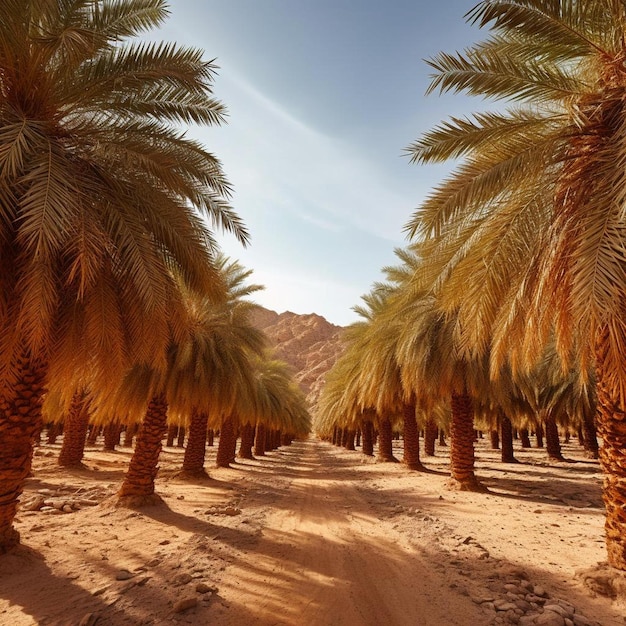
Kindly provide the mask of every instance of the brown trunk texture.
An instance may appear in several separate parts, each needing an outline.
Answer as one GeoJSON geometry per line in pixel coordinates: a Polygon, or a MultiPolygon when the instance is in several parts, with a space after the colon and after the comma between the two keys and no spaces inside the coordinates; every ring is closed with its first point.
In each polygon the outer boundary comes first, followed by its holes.
{"type": "Polygon", "coordinates": [[[370,456],[374,455],[373,428],[373,423],[369,420],[363,420],[362,429],[362,450],[363,454],[370,456]]]}
{"type": "Polygon", "coordinates": [[[264,425],[259,422],[256,427],[255,439],[254,446],[254,456],[265,456],[266,446],[266,429],[264,425]]]}
{"type": "Polygon", "coordinates": [[[377,417],[379,435],[378,440],[378,452],[377,459],[382,462],[399,462],[393,455],[393,436],[391,423],[388,417],[377,417]]]}
{"type": "Polygon", "coordinates": [[[436,422],[430,416],[426,422],[424,430],[424,451],[425,455],[430,456],[435,456],[435,444],[437,439],[438,429],[436,422]]]}
{"type": "Polygon", "coordinates": [[[36,433],[40,431],[42,422],[41,405],[45,386],[44,382],[46,369],[42,364],[32,362],[27,359],[20,359],[17,364],[17,375],[15,383],[10,387],[10,392],[0,396],[0,555],[19,544],[19,534],[13,527],[18,500],[23,490],[24,481],[30,473],[33,450],[33,443],[36,433]]]}
{"type": "Polygon", "coordinates": [[[536,447],[539,448],[543,448],[544,446],[544,433],[543,428],[539,423],[536,427],[535,433],[536,439],[536,447]]]}
{"type": "Polygon", "coordinates": [[[336,426],[334,427],[333,428],[332,438],[331,443],[336,446],[338,433],[338,429],[336,426]]]}
{"type": "Polygon", "coordinates": [[[607,355],[610,345],[609,330],[605,329],[598,334],[596,346],[596,381],[597,403],[596,423],[598,434],[602,439],[603,444],[599,451],[600,463],[604,473],[603,488],[603,498],[606,509],[605,531],[609,565],[626,572],[626,411],[618,390],[608,382],[609,376],[605,376],[607,355]]]}
{"type": "Polygon", "coordinates": [[[88,427],[87,443],[91,446],[95,445],[102,429],[100,426],[94,424],[88,427]]]}
{"type": "Polygon", "coordinates": [[[452,413],[450,433],[450,451],[451,473],[453,479],[461,490],[475,491],[482,489],[474,473],[474,439],[473,416],[473,405],[471,397],[466,393],[453,394],[451,403],[452,413]]]}
{"type": "Polygon", "coordinates": [[[501,461],[504,463],[516,463],[517,461],[514,456],[513,437],[513,427],[510,419],[503,412],[499,417],[501,436],[501,461]]]}
{"type": "Polygon", "coordinates": [[[128,424],[126,428],[125,435],[123,443],[123,447],[132,447],[134,438],[136,436],[139,426],[136,422],[132,424],[128,424]]]}
{"type": "Polygon", "coordinates": [[[410,470],[423,470],[424,468],[420,460],[420,440],[419,431],[416,420],[415,411],[415,406],[412,404],[403,404],[403,443],[404,449],[403,462],[410,470]]]}
{"type": "Polygon", "coordinates": [[[499,432],[497,428],[493,429],[490,429],[490,441],[491,449],[496,450],[500,448],[500,439],[499,432]]]}
{"type": "Polygon", "coordinates": [[[114,451],[116,447],[120,444],[120,440],[122,425],[119,421],[115,420],[107,424],[104,428],[104,451],[114,451]]]}
{"type": "Polygon", "coordinates": [[[344,429],[343,429],[339,427],[337,429],[337,437],[335,443],[336,446],[342,446],[343,444],[344,429]]]}
{"type": "Polygon", "coordinates": [[[162,441],[167,429],[167,410],[168,406],[164,394],[152,398],[149,404],[143,421],[140,426],[133,455],[130,460],[129,467],[121,487],[118,493],[120,497],[131,496],[140,496],[144,497],[153,495],[155,490],[155,479],[158,472],[158,462],[162,446],[162,441]]]}
{"type": "Polygon", "coordinates": [[[523,448],[531,448],[531,443],[529,435],[529,432],[527,428],[523,428],[519,430],[519,432],[520,440],[522,449],[523,448]]]}
{"type": "Polygon", "coordinates": [[[62,447],[59,455],[58,464],[65,467],[77,467],[81,466],[85,448],[87,432],[89,424],[89,412],[86,400],[83,392],[78,392],[73,395],[72,401],[64,422],[64,431],[62,447]]]}
{"type": "Polygon", "coordinates": [[[355,445],[356,431],[351,429],[347,429],[346,432],[347,432],[345,448],[348,450],[353,451],[355,450],[355,445]]]}
{"type": "Polygon", "coordinates": [[[206,476],[206,472],[204,468],[206,449],[208,413],[199,411],[195,407],[191,413],[188,432],[188,440],[184,455],[182,469],[182,473],[192,476],[206,476]]]}
{"type": "Polygon", "coordinates": [[[585,414],[583,420],[582,426],[584,443],[583,444],[587,457],[595,459],[599,458],[599,447],[597,438],[597,434],[594,416],[585,414]]]}
{"type": "Polygon", "coordinates": [[[254,443],[254,426],[248,422],[241,427],[241,439],[238,457],[244,459],[253,459],[254,457],[252,451],[254,443]]]}
{"type": "Polygon", "coordinates": [[[217,453],[216,464],[217,467],[230,467],[233,445],[233,440],[236,445],[236,431],[233,417],[231,416],[223,420],[220,430],[220,434],[217,453]]]}
{"type": "Polygon", "coordinates": [[[281,445],[284,446],[288,446],[292,444],[293,438],[292,434],[288,433],[284,433],[282,436],[281,441],[281,445]]]}
{"type": "Polygon", "coordinates": [[[177,447],[182,448],[184,447],[185,437],[186,434],[184,426],[180,426],[178,430],[177,443],[177,447]]]}
{"type": "Polygon", "coordinates": [[[554,415],[549,412],[545,417],[545,427],[546,449],[549,458],[561,461],[565,459],[563,459],[559,437],[558,429],[554,415]]]}
{"type": "Polygon", "coordinates": [[[215,433],[213,429],[208,429],[207,434],[207,444],[209,447],[213,447],[214,443],[215,433]]]}
{"type": "Polygon", "coordinates": [[[358,427],[356,431],[355,442],[355,446],[358,447],[361,445],[361,429],[359,428],[358,427]]]}
{"type": "Polygon", "coordinates": [[[447,447],[447,445],[445,437],[445,433],[444,429],[440,428],[439,430],[438,445],[441,447],[447,447]]]}
{"type": "Polygon", "coordinates": [[[51,445],[55,444],[59,433],[59,426],[57,422],[53,422],[48,425],[47,432],[47,444],[51,445]]]}
{"type": "Polygon", "coordinates": [[[174,441],[176,438],[178,431],[178,426],[174,424],[170,424],[167,428],[167,432],[166,447],[174,447],[174,441]]]}

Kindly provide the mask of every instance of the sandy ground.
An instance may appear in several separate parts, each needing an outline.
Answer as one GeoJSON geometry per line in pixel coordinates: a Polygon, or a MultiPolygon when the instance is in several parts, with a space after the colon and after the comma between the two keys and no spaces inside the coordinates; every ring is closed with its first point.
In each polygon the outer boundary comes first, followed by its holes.
{"type": "MultiPolygon", "coordinates": [[[[171,447],[164,450],[157,487],[164,504],[135,511],[114,506],[112,496],[120,484],[130,451],[107,453],[88,447],[85,470],[66,471],[55,464],[59,445],[38,447],[17,523],[25,546],[0,558],[0,624],[4,626],[41,625],[209,624],[217,626],[277,625],[302,626],[475,626],[495,624],[625,625],[626,605],[622,596],[612,599],[593,592],[602,576],[587,584],[581,574],[605,559],[598,462],[584,459],[576,444],[563,447],[570,463],[547,462],[544,450],[516,450],[519,465],[503,465],[484,439],[478,442],[477,472],[490,492],[477,494],[447,490],[446,449],[438,447],[436,458],[423,457],[431,473],[410,472],[400,464],[380,464],[362,455],[311,439],[268,454],[264,459],[239,462],[230,469],[212,469],[210,480],[190,484],[175,477],[184,451],[171,447]],[[66,509],[25,510],[40,505],[42,498],[66,509]],[[549,606],[564,607],[563,618],[545,609],[549,606]],[[504,604],[516,599],[518,612],[504,604]]],[[[210,448],[206,466],[210,468],[216,451],[210,448]]]]}

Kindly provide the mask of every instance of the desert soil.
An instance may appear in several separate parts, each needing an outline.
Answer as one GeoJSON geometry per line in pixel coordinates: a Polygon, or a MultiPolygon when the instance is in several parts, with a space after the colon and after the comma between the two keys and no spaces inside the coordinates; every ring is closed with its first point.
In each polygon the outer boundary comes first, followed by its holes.
{"type": "MultiPolygon", "coordinates": [[[[489,491],[485,493],[452,492],[447,486],[447,448],[438,448],[436,457],[422,457],[430,473],[410,472],[400,464],[383,463],[311,438],[252,461],[239,461],[230,469],[211,469],[211,479],[189,483],[176,476],[184,450],[165,448],[157,484],[163,503],[138,510],[116,507],[114,495],[121,482],[131,451],[104,452],[88,446],[84,469],[69,471],[56,466],[59,445],[38,447],[17,523],[24,546],[0,559],[0,622],[3,626],[52,625],[210,624],[216,626],[278,625],[291,626],[474,626],[504,624],[559,626],[625,626],[626,604],[624,596],[608,597],[613,580],[599,563],[605,560],[599,463],[584,458],[576,444],[563,446],[568,463],[548,462],[543,449],[515,450],[520,464],[500,464],[499,452],[488,449],[486,439],[477,443],[477,473],[489,491]]],[[[207,467],[214,461],[215,449],[209,448],[207,467]]]]}

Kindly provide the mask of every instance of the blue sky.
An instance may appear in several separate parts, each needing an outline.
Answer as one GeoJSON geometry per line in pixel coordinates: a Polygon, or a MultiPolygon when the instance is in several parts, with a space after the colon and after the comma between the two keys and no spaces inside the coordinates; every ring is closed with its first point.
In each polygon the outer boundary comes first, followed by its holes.
{"type": "Polygon", "coordinates": [[[445,166],[412,166],[402,150],[425,131],[449,115],[461,115],[484,107],[461,96],[424,96],[429,79],[429,66],[423,61],[441,51],[459,50],[486,35],[466,24],[462,16],[475,5],[475,0],[409,1],[405,0],[170,0],[171,16],[166,25],[151,37],[201,48],[220,68],[213,93],[229,108],[229,123],[223,127],[191,130],[222,162],[235,191],[232,203],[252,233],[252,245],[244,250],[230,235],[217,234],[224,251],[254,271],[253,279],[267,288],[255,298],[261,304],[278,312],[317,313],[342,326],[358,319],[351,309],[381,276],[381,267],[395,263],[394,248],[406,244],[402,228],[428,191],[449,169],[445,166]]]}

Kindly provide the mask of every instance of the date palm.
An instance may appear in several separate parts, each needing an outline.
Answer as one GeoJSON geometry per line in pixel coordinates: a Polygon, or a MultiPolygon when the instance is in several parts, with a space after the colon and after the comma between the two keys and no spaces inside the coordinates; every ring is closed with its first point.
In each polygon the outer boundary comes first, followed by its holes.
{"type": "Polygon", "coordinates": [[[215,65],[202,59],[201,51],[168,44],[131,43],[134,37],[162,23],[168,12],[164,0],[3,0],[0,29],[0,333],[0,553],[20,540],[11,523],[32,455],[32,437],[39,427],[42,395],[49,381],[71,379],[79,369],[92,369],[103,385],[111,372],[123,372],[133,361],[165,361],[175,288],[171,272],[179,273],[191,288],[210,294],[218,280],[211,266],[214,246],[213,234],[201,216],[247,240],[246,230],[225,201],[230,191],[217,159],[183,133],[186,123],[213,124],[222,122],[225,109],[211,96],[215,65]]]}
{"type": "Polygon", "coordinates": [[[553,335],[566,370],[572,360],[583,374],[595,365],[598,431],[603,441],[600,457],[604,475],[603,495],[606,508],[606,536],[609,564],[626,570],[626,469],[623,452],[626,447],[626,264],[624,254],[626,235],[626,184],[623,176],[626,141],[626,5],[618,0],[482,0],[468,15],[469,20],[492,31],[489,37],[460,54],[440,54],[430,62],[434,72],[430,90],[457,91],[511,102],[508,107],[442,123],[408,148],[416,163],[460,159],[457,169],[435,189],[408,224],[409,234],[426,238],[431,277],[437,278],[447,309],[458,311],[460,341],[467,349],[483,354],[490,350],[493,374],[508,357],[516,370],[531,367],[553,335]]]}

